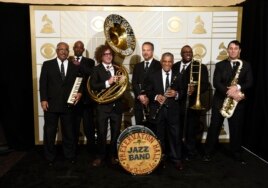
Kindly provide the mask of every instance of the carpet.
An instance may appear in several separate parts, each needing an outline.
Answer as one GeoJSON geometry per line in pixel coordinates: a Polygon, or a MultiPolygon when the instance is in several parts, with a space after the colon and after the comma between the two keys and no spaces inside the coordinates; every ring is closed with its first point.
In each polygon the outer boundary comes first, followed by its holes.
{"type": "Polygon", "coordinates": [[[88,188],[112,187],[121,188],[172,188],[198,188],[222,188],[240,188],[268,188],[268,164],[245,150],[243,154],[247,164],[245,165],[235,162],[232,159],[228,154],[228,149],[224,146],[216,153],[211,162],[202,162],[201,157],[192,161],[185,161],[183,171],[177,171],[172,164],[168,163],[165,169],[159,168],[147,175],[140,176],[135,176],[126,171],[120,166],[104,165],[100,167],[92,167],[90,164],[94,158],[94,154],[88,152],[84,146],[81,146],[78,153],[76,164],[72,164],[65,160],[59,150],[57,159],[53,167],[49,167],[43,157],[43,151],[42,146],[38,146],[31,151],[27,152],[23,158],[5,174],[0,178],[0,187],[3,188],[88,188]]]}

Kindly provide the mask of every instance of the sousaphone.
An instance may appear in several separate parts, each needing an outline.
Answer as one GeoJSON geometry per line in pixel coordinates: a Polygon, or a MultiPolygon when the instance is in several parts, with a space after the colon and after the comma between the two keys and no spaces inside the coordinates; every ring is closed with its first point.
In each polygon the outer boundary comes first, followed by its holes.
{"type": "MultiPolygon", "coordinates": [[[[135,51],[136,42],[133,30],[128,22],[122,16],[114,14],[110,14],[105,20],[104,25],[104,31],[106,42],[112,49],[115,53],[123,57],[131,55],[135,51]]],[[[110,87],[100,92],[95,91],[91,90],[90,85],[89,79],[87,85],[88,92],[91,98],[98,103],[101,104],[109,103],[119,98],[123,94],[127,87],[129,80],[128,76],[128,72],[123,65],[117,65],[113,64],[117,71],[116,70],[115,76],[118,76],[118,81],[110,87]]]]}

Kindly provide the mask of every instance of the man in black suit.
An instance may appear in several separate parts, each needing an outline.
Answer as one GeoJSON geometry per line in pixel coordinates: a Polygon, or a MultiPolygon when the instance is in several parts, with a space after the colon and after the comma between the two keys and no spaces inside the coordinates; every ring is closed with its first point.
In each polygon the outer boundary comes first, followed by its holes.
{"type": "MultiPolygon", "coordinates": [[[[103,104],[98,103],[96,108],[97,132],[97,142],[98,146],[97,157],[92,164],[94,166],[99,166],[104,162],[105,157],[109,157],[111,163],[116,165],[117,161],[117,139],[120,133],[121,124],[122,120],[122,116],[123,110],[121,96],[117,99],[103,104]],[[110,122],[110,128],[111,134],[110,147],[108,151],[106,144],[107,138],[108,122],[110,122]]],[[[94,69],[90,81],[91,90],[100,92],[109,88],[114,85],[118,78],[120,77],[116,76],[117,68],[113,63],[114,53],[111,48],[107,45],[101,45],[96,48],[95,54],[95,58],[98,64],[94,69]]]]}
{"type": "Polygon", "coordinates": [[[208,132],[206,140],[206,146],[205,148],[206,154],[204,157],[204,161],[209,161],[212,153],[217,143],[219,134],[225,118],[220,112],[226,97],[229,97],[238,103],[236,107],[232,116],[228,120],[229,129],[230,135],[230,144],[232,153],[235,161],[245,164],[245,162],[242,156],[242,150],[241,146],[242,136],[242,127],[244,123],[245,109],[245,104],[246,100],[243,100],[247,94],[248,89],[253,85],[253,80],[252,71],[249,63],[241,60],[242,64],[235,61],[240,57],[241,47],[240,42],[236,40],[229,42],[227,50],[229,56],[228,59],[222,61],[217,63],[214,73],[213,80],[213,85],[215,89],[212,106],[212,110],[211,123],[208,132]],[[234,79],[235,75],[238,75],[238,79],[236,83],[231,83],[234,79]],[[234,66],[233,67],[232,62],[234,62],[239,65],[234,66]]]}
{"type": "Polygon", "coordinates": [[[182,166],[181,159],[182,156],[181,151],[181,142],[179,116],[180,107],[179,103],[180,91],[180,87],[178,79],[176,72],[172,71],[172,67],[174,62],[174,55],[168,52],[162,55],[161,62],[162,69],[158,70],[153,74],[149,75],[148,79],[146,82],[146,92],[149,98],[150,114],[150,120],[156,128],[156,133],[157,137],[160,141],[163,153],[166,154],[175,165],[178,170],[182,170],[182,166]],[[169,148],[165,148],[166,145],[169,148]]]}
{"type": "Polygon", "coordinates": [[[151,74],[157,70],[161,69],[161,66],[159,61],[153,58],[154,49],[154,45],[150,42],[144,42],[142,46],[142,55],[144,59],[145,60],[141,62],[137,64],[136,64],[133,70],[132,81],[132,86],[135,98],[134,109],[135,120],[137,125],[148,125],[147,118],[148,110],[148,106],[147,106],[149,102],[148,97],[145,95],[144,90],[144,81],[147,77],[147,76],[151,74]]]}
{"type": "Polygon", "coordinates": [[[83,77],[82,88],[83,94],[81,99],[77,105],[75,107],[75,129],[76,141],[75,141],[78,145],[80,133],[80,127],[81,119],[83,119],[83,129],[87,140],[87,144],[89,151],[93,151],[94,150],[95,140],[95,127],[93,117],[94,119],[94,111],[93,111],[95,103],[94,102],[89,96],[87,89],[87,81],[89,77],[92,73],[95,65],[95,61],[92,59],[85,57],[82,55],[85,50],[83,41],[76,41],[73,47],[74,55],[71,60],[75,65],[79,66],[79,72],[83,77]]]}
{"type": "MultiPolygon", "coordinates": [[[[73,121],[74,115],[72,107],[68,106],[67,101],[70,94],[76,78],[78,74],[78,67],[67,59],[69,52],[69,47],[67,43],[61,42],[57,46],[56,52],[57,54],[57,58],[50,60],[44,62],[41,70],[40,81],[39,79],[40,87],[40,94],[41,106],[44,111],[44,118],[45,122],[44,129],[44,144],[45,158],[47,159],[50,166],[53,165],[56,155],[55,140],[58,128],[58,123],[60,119],[62,135],[62,143],[64,155],[66,159],[73,163],[75,162],[75,146],[73,128],[73,121]]],[[[82,93],[78,92],[75,97],[74,105],[81,99],[82,93]]]]}
{"type": "MultiPolygon", "coordinates": [[[[181,54],[182,60],[174,64],[173,70],[179,72],[179,75],[181,82],[183,92],[186,94],[180,101],[181,108],[180,115],[180,122],[182,126],[183,130],[184,148],[183,146],[185,160],[190,160],[196,158],[198,154],[197,149],[197,134],[200,129],[200,116],[201,110],[195,110],[191,108],[196,102],[197,96],[197,89],[198,89],[197,85],[190,85],[190,79],[191,66],[194,65],[192,68],[192,72],[199,72],[199,63],[193,60],[193,53],[192,48],[188,45],[184,45],[181,50],[181,54]]],[[[201,80],[199,81],[200,85],[200,94],[204,93],[208,88],[209,84],[208,77],[208,72],[207,67],[203,64],[201,64],[201,80]]],[[[193,74],[191,76],[197,82],[199,74],[193,74]]]]}

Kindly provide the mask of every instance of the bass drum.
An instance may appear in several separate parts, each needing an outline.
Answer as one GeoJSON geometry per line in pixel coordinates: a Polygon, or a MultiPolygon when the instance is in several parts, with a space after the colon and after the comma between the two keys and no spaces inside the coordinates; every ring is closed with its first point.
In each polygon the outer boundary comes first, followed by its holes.
{"type": "Polygon", "coordinates": [[[135,125],[127,128],[122,132],[118,138],[117,142],[118,156],[120,165],[127,171],[134,175],[139,175],[150,174],[159,164],[161,160],[162,155],[162,151],[160,143],[153,132],[148,128],[144,126],[139,125],[135,125]]]}

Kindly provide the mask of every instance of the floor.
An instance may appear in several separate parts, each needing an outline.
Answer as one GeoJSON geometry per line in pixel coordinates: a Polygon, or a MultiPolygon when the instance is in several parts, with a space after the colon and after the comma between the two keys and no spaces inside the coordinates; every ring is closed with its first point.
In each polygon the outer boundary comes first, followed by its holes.
{"type": "Polygon", "coordinates": [[[20,152],[11,150],[4,146],[0,146],[0,177],[1,177],[17,163],[26,153],[27,152],[20,152]]]}

